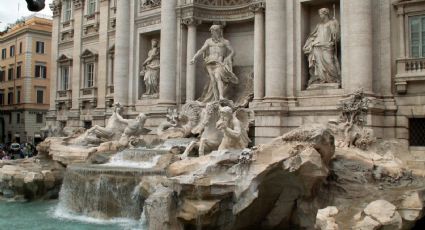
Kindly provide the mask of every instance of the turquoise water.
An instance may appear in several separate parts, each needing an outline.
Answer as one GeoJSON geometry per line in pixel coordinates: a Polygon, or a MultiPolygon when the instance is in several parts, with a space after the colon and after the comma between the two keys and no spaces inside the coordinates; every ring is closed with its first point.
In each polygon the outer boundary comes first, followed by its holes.
{"type": "Polygon", "coordinates": [[[0,230],[7,230],[11,229],[18,230],[68,230],[95,230],[99,229],[106,230],[121,230],[144,229],[139,221],[124,219],[111,220],[107,221],[72,215],[56,209],[58,201],[47,201],[25,202],[8,202],[0,201],[0,230]]]}

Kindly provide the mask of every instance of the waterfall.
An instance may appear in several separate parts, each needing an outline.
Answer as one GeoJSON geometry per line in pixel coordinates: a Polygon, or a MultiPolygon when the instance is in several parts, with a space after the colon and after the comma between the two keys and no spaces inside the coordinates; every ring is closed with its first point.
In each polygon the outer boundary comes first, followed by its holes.
{"type": "Polygon", "coordinates": [[[166,151],[141,149],[128,149],[118,153],[111,159],[109,163],[98,165],[79,164],[68,166],[63,182],[59,196],[59,203],[57,209],[63,212],[100,219],[127,218],[136,220],[140,219],[143,208],[144,198],[139,193],[140,188],[139,183],[150,176],[161,175],[165,175],[164,169],[157,169],[155,167],[159,159],[166,151]]]}
{"type": "Polygon", "coordinates": [[[140,172],[127,170],[128,171],[121,171],[114,169],[109,171],[106,169],[98,170],[89,166],[70,166],[65,175],[62,187],[60,193],[59,208],[64,209],[72,213],[101,219],[118,218],[124,218],[139,219],[143,205],[141,199],[131,199],[134,188],[139,184],[141,179],[140,172]]]}

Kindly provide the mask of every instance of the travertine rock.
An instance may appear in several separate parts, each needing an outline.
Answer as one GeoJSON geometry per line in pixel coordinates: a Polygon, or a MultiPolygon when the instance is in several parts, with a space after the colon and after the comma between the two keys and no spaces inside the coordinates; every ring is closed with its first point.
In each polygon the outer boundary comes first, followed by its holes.
{"type": "Polygon", "coordinates": [[[23,160],[9,161],[7,165],[0,166],[0,195],[6,198],[23,197],[30,200],[45,197],[46,195],[56,197],[59,191],[60,183],[62,179],[62,175],[64,171],[64,167],[59,164],[49,160],[41,160],[43,161],[32,159],[27,159],[23,160]]]}
{"type": "Polygon", "coordinates": [[[336,222],[335,218],[334,218],[338,213],[339,212],[337,208],[333,206],[331,206],[326,208],[318,210],[316,218],[316,226],[315,224],[316,229],[323,230],[338,230],[340,229],[336,222]]]}
{"type": "Polygon", "coordinates": [[[245,229],[249,228],[266,229],[284,229],[293,226],[304,228],[314,228],[318,206],[315,202],[311,202],[317,194],[317,187],[325,181],[328,176],[328,163],[334,152],[333,137],[330,131],[323,126],[300,127],[287,135],[277,138],[271,143],[260,146],[254,151],[252,161],[248,164],[238,164],[242,150],[224,151],[215,151],[208,155],[184,160],[171,164],[168,169],[168,173],[174,183],[173,190],[178,192],[178,200],[185,208],[178,209],[177,216],[186,227],[203,226],[213,229],[245,229]],[[233,216],[230,221],[228,216],[233,216]]]}
{"type": "Polygon", "coordinates": [[[400,215],[397,211],[394,205],[385,200],[376,200],[367,205],[361,214],[360,218],[355,225],[353,229],[364,230],[373,230],[382,228],[388,230],[395,230],[402,229],[402,220],[400,215]]]}
{"type": "Polygon", "coordinates": [[[144,213],[148,221],[149,230],[159,230],[168,229],[179,230],[183,230],[183,227],[176,221],[175,216],[174,210],[176,209],[175,204],[175,200],[174,193],[171,189],[163,187],[159,187],[156,191],[145,200],[144,213]]]}
{"type": "Polygon", "coordinates": [[[407,221],[412,222],[416,221],[423,217],[424,201],[423,195],[424,191],[415,191],[413,192],[409,192],[405,194],[404,198],[401,203],[398,207],[398,211],[403,219],[407,221]]]}

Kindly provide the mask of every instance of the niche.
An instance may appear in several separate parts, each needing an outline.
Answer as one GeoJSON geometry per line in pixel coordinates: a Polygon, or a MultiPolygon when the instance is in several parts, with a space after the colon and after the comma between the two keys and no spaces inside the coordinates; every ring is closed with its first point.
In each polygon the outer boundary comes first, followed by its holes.
{"type": "MultiPolygon", "coordinates": [[[[328,89],[335,89],[340,88],[341,84],[341,43],[340,10],[340,0],[309,0],[301,3],[301,37],[300,45],[301,57],[301,90],[328,89]],[[329,11],[329,17],[330,21],[336,20],[338,24],[337,28],[338,32],[336,44],[332,48],[333,50],[328,53],[324,52],[323,56],[314,57],[316,61],[322,61],[324,57],[328,61],[330,56],[337,57],[332,63],[326,62],[327,66],[333,66],[332,71],[326,71],[336,74],[329,74],[325,75],[321,74],[314,74],[324,76],[319,78],[310,73],[315,71],[309,68],[309,63],[312,63],[312,56],[305,53],[304,48],[308,39],[311,38],[311,34],[315,31],[316,27],[321,23],[321,19],[319,15],[319,10],[326,7],[329,11]],[[328,80],[330,79],[334,79],[336,81],[328,80]]],[[[329,30],[329,27],[325,28],[329,30]]],[[[317,38],[316,40],[321,40],[317,38]]]]}
{"type": "MultiPolygon", "coordinates": [[[[138,78],[138,98],[139,100],[152,99],[157,99],[159,94],[158,93],[154,93],[148,92],[144,79],[144,77],[147,71],[146,70],[146,66],[143,65],[147,58],[148,58],[148,54],[149,52],[152,48],[152,40],[156,40],[158,43],[158,48],[160,44],[160,32],[158,31],[152,31],[154,32],[144,33],[140,34],[139,41],[139,53],[138,74],[137,72],[138,78]]],[[[159,71],[158,74],[158,80],[157,84],[159,89],[159,71]]]]}

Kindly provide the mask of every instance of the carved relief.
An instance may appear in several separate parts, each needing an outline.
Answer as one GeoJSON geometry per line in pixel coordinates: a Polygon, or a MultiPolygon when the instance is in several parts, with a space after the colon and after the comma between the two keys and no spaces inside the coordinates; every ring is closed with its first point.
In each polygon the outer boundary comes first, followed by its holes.
{"type": "Polygon", "coordinates": [[[336,139],[335,143],[337,147],[355,147],[359,148],[363,150],[367,150],[376,140],[373,133],[372,129],[364,127],[367,121],[366,118],[369,108],[369,104],[370,100],[366,98],[362,90],[358,90],[347,98],[341,101],[337,108],[341,111],[341,115],[338,121],[331,121],[329,124],[332,130],[334,131],[336,139]]]}
{"type": "Polygon", "coordinates": [[[74,5],[74,9],[78,9],[83,7],[84,1],[85,0],[73,0],[74,5]]]}
{"type": "Polygon", "coordinates": [[[49,6],[53,13],[53,17],[59,16],[60,14],[61,6],[61,2],[59,0],[55,0],[50,4],[49,5],[49,6]]]}
{"type": "Polygon", "coordinates": [[[141,10],[145,10],[147,9],[159,7],[161,4],[161,0],[140,0],[140,8],[141,10]]]}
{"type": "Polygon", "coordinates": [[[199,4],[213,6],[226,6],[239,5],[248,4],[254,1],[252,0],[194,0],[194,3],[199,4]]]}

